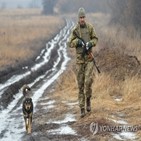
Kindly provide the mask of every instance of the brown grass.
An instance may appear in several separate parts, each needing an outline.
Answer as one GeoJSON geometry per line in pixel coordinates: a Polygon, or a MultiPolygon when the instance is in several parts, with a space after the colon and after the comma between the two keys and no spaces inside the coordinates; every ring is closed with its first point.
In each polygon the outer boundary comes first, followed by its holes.
{"type": "MultiPolygon", "coordinates": [[[[141,84],[141,80],[135,77],[131,78],[129,78],[126,80],[118,83],[118,82],[113,80],[111,76],[108,75],[103,73],[104,74],[96,75],[94,78],[93,88],[92,105],[92,111],[91,115],[87,115],[85,119],[85,120],[90,119],[88,120],[95,118],[95,119],[99,119],[103,118],[108,120],[111,116],[111,115],[115,114],[115,116],[117,112],[123,113],[127,116],[126,120],[131,124],[136,124],[140,122],[141,122],[140,115],[139,117],[141,110],[141,105],[140,101],[141,97],[141,87],[140,89],[141,84]],[[116,101],[115,98],[118,98],[119,95],[122,100],[120,101],[116,101]]],[[[71,102],[75,102],[78,101],[78,90],[77,86],[75,73],[71,70],[70,70],[65,73],[65,74],[61,76],[59,80],[56,88],[55,97],[61,101],[71,102]]],[[[78,118],[79,116],[79,106],[77,106],[76,110],[77,112],[76,114],[78,118]]]]}
{"type": "Polygon", "coordinates": [[[141,38],[140,33],[137,32],[134,28],[135,27],[128,27],[128,29],[126,29],[120,25],[118,24],[112,25],[110,24],[109,26],[110,19],[110,15],[107,15],[100,13],[96,14],[90,14],[89,16],[91,20],[90,20],[96,27],[96,29],[98,36],[100,39],[98,44],[100,48],[103,47],[107,47],[118,48],[122,51],[121,52],[128,54],[128,55],[137,56],[137,57],[141,62],[141,55],[140,57],[141,47],[141,38]]]}
{"type": "Polygon", "coordinates": [[[56,90],[60,97],[61,96],[63,99],[63,100],[68,101],[68,100],[70,101],[77,100],[77,82],[75,73],[72,69],[71,67],[71,69],[67,71],[62,75],[58,81],[57,85],[56,90]]]}
{"type": "Polygon", "coordinates": [[[42,47],[41,42],[46,39],[46,40],[51,38],[50,37],[54,35],[62,26],[63,25],[63,21],[61,18],[53,16],[45,16],[41,15],[41,11],[37,9],[20,9],[16,10],[5,10],[0,12],[0,51],[1,49],[0,56],[0,66],[2,66],[6,64],[8,65],[13,63],[17,60],[21,60],[24,58],[29,58],[34,54],[36,50],[42,47]],[[37,43],[33,42],[37,41],[37,43]]]}
{"type": "MultiPolygon", "coordinates": [[[[96,73],[95,74],[93,86],[92,107],[92,111],[91,115],[86,116],[85,120],[101,119],[102,118],[107,119],[111,118],[111,115],[115,115],[115,119],[118,112],[125,114],[125,118],[123,119],[127,120],[130,124],[139,124],[141,121],[140,117],[141,109],[141,80],[139,77],[135,76],[129,77],[125,77],[125,80],[114,80],[114,77],[107,73],[102,72],[100,75],[96,73]],[[116,98],[122,99],[120,101],[116,100],[116,98]]],[[[129,55],[133,55],[137,56],[140,61],[140,55],[139,57],[141,46],[140,47],[141,42],[140,39],[139,34],[134,32],[133,37],[129,36],[121,27],[120,31],[118,28],[120,27],[114,27],[108,26],[108,21],[109,16],[107,16],[107,19],[103,18],[103,24],[102,21],[102,17],[105,15],[99,14],[92,18],[96,20],[93,22],[97,24],[95,24],[97,33],[99,36],[99,42],[97,46],[98,49],[94,50],[99,52],[102,48],[107,46],[111,48],[119,48],[120,51],[129,54],[129,55]],[[98,23],[101,22],[99,27],[98,23]]],[[[70,68],[59,80],[57,87],[57,94],[59,95],[60,99],[64,99],[69,102],[71,100],[77,100],[78,95],[78,91],[76,78],[74,69],[73,68],[74,63],[75,63],[74,59],[73,59],[72,64],[70,68]]],[[[71,58],[76,58],[75,57],[74,52],[70,55],[74,57],[71,58]]],[[[79,108],[77,109],[77,113],[79,108]]],[[[120,55],[120,52],[119,53],[118,55],[120,55]]],[[[79,117],[79,112],[78,115],[79,117]]],[[[118,120],[118,115],[117,118],[118,120]]]]}

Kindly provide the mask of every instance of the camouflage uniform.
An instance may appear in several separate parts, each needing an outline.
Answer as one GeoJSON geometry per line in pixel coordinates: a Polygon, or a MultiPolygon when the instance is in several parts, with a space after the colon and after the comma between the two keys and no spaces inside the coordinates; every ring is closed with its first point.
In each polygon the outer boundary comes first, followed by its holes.
{"type": "MultiPolygon", "coordinates": [[[[93,80],[93,69],[94,65],[92,60],[94,59],[86,53],[84,57],[82,56],[83,50],[83,48],[81,47],[77,47],[78,40],[79,40],[74,33],[74,32],[86,42],[84,43],[90,42],[92,42],[91,43],[93,47],[96,46],[98,39],[94,30],[93,26],[88,23],[85,24],[85,27],[82,28],[78,23],[74,29],[73,30],[69,40],[68,44],[70,48],[75,48],[76,50],[76,63],[77,77],[79,92],[78,98],[79,100],[79,105],[81,109],[84,108],[85,108],[85,100],[86,98],[90,98],[92,94],[92,88],[91,88],[93,80]]],[[[90,49],[90,52],[92,52],[92,49],[90,49]]]]}

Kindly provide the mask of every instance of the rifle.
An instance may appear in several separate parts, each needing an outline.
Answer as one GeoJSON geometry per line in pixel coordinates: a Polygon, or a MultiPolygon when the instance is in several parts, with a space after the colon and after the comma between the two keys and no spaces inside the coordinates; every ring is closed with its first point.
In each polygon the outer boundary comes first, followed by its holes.
{"type": "MultiPolygon", "coordinates": [[[[88,52],[88,50],[86,48],[86,44],[83,38],[79,37],[75,31],[72,33],[79,39],[83,42],[84,46],[83,53],[82,52],[82,57],[86,56],[84,55],[86,54],[90,54],[92,56],[94,65],[98,73],[100,73],[100,71],[97,65],[96,64],[93,53],[92,52],[88,52]]],[[[97,38],[97,37],[96,36],[96,38],[97,38]]]]}

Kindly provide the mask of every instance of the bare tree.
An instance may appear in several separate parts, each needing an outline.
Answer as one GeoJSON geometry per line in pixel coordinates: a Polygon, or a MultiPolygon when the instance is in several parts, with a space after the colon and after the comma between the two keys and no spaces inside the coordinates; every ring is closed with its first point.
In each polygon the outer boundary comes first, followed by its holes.
{"type": "Polygon", "coordinates": [[[56,4],[57,0],[42,0],[43,8],[43,14],[54,14],[54,7],[56,4]]]}
{"type": "Polygon", "coordinates": [[[0,6],[0,9],[5,9],[6,7],[6,3],[4,2],[2,2],[0,6]]]}
{"type": "Polygon", "coordinates": [[[141,20],[140,15],[141,17],[141,11],[140,9],[141,5],[141,1],[139,0],[114,0],[114,4],[112,10],[113,10],[112,15],[113,19],[112,17],[112,22],[117,23],[119,23],[126,27],[130,26],[134,26],[137,29],[141,29],[141,20]]]}
{"type": "Polygon", "coordinates": [[[46,14],[50,14],[54,13],[54,8],[56,11],[57,12],[61,13],[72,12],[76,12],[80,7],[84,7],[85,8],[87,12],[96,12],[98,11],[105,12],[109,11],[109,6],[108,8],[107,1],[109,0],[98,0],[100,1],[96,0],[42,0],[43,8],[43,13],[46,14]]]}

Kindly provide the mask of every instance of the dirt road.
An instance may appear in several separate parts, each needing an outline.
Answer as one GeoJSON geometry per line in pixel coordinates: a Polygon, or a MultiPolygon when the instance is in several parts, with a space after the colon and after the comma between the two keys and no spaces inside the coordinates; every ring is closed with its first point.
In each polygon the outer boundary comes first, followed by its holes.
{"type": "Polygon", "coordinates": [[[13,75],[7,80],[4,83],[0,84],[0,104],[1,108],[0,115],[1,113],[0,120],[0,140],[5,141],[9,141],[14,140],[18,141],[22,139],[21,138],[25,133],[24,125],[21,106],[23,97],[22,98],[21,88],[23,84],[28,84],[32,89],[32,97],[34,105],[34,113],[38,113],[39,110],[40,112],[40,108],[38,108],[39,104],[37,103],[40,103],[41,105],[53,103],[55,102],[47,99],[42,103],[41,102],[43,98],[44,91],[52,85],[59,76],[63,73],[67,66],[69,59],[67,55],[66,48],[66,42],[68,37],[70,33],[70,29],[72,28],[73,24],[72,22],[67,20],[66,25],[51,41],[46,44],[46,46],[37,57],[34,64],[31,66],[26,66],[22,68],[21,69],[21,73],[13,75]]]}
{"type": "MultiPolygon", "coordinates": [[[[140,68],[140,65],[134,56],[130,56],[123,54],[122,55],[117,51],[107,48],[102,49],[95,57],[102,72],[100,76],[96,76],[95,81],[101,84],[101,81],[105,82],[104,86],[99,85],[98,91],[94,86],[95,92],[92,102],[92,112],[88,114],[82,119],[80,118],[77,97],[76,95],[77,91],[77,87],[65,89],[63,85],[65,80],[71,82],[72,72],[68,68],[68,63],[70,59],[67,53],[66,43],[71,29],[73,26],[73,22],[69,20],[66,20],[66,25],[52,40],[47,43],[45,47],[36,58],[34,64],[30,66],[23,66],[20,72],[10,77],[4,82],[0,84],[0,141],[48,141],[67,141],[69,140],[74,141],[78,140],[83,141],[91,140],[100,141],[116,141],[121,140],[130,141],[139,141],[140,139],[136,132],[140,130],[140,127],[135,124],[129,124],[130,110],[136,114],[139,113],[140,105],[127,107],[126,103],[124,103],[124,96],[119,93],[121,90],[117,87],[116,91],[109,86],[107,76],[110,72],[112,77],[116,80],[111,84],[115,86],[115,82],[119,81],[119,83],[124,84],[125,76],[129,74],[133,75],[139,72],[136,68],[140,68]],[[32,97],[34,105],[34,112],[33,121],[32,134],[28,135],[25,133],[24,122],[21,108],[23,97],[21,91],[22,84],[28,84],[32,89],[32,97]],[[111,88],[113,95],[106,95],[104,92],[104,95],[100,100],[98,96],[102,95],[102,87],[105,91],[112,92],[108,90],[111,88]],[[65,79],[62,82],[57,80],[63,74],[65,79]],[[61,91],[56,90],[56,85],[60,86],[61,91]],[[67,72],[67,78],[63,73],[67,72]]],[[[136,118],[139,124],[140,119],[136,118]]]]}

